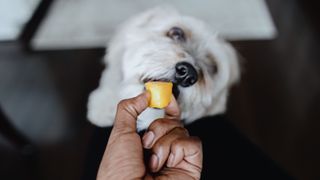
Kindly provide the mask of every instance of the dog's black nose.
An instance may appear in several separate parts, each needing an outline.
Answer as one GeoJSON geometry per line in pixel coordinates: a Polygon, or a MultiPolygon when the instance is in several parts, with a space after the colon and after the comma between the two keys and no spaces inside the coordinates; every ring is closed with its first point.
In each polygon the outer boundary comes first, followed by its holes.
{"type": "Polygon", "coordinates": [[[197,73],[197,72],[193,66],[190,63],[186,62],[180,62],[176,64],[175,69],[176,69],[175,78],[176,83],[182,86],[183,87],[188,87],[196,83],[198,78],[197,73]]]}

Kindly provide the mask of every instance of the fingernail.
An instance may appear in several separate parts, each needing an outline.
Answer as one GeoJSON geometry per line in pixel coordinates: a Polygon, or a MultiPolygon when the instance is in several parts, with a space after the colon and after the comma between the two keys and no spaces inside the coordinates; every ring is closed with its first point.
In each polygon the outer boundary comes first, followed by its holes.
{"type": "Polygon", "coordinates": [[[144,149],[145,148],[150,148],[150,146],[151,146],[155,136],[153,132],[152,131],[148,131],[150,132],[147,132],[145,136],[144,136],[142,140],[143,140],[144,149]]]}
{"type": "Polygon", "coordinates": [[[158,169],[159,163],[159,159],[157,155],[155,154],[154,153],[151,157],[150,162],[151,171],[154,172],[158,169]]]}
{"type": "Polygon", "coordinates": [[[170,153],[170,155],[167,162],[167,166],[169,167],[173,167],[174,159],[174,154],[170,153]]]}

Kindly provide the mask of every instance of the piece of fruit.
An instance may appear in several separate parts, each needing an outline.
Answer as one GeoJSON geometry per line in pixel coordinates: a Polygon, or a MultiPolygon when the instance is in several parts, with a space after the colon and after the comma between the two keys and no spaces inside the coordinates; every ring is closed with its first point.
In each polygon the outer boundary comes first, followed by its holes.
{"type": "Polygon", "coordinates": [[[145,86],[146,90],[150,92],[151,96],[149,103],[149,107],[158,108],[162,108],[166,107],[170,103],[172,95],[172,90],[173,84],[170,82],[152,81],[145,83],[145,86]]]}

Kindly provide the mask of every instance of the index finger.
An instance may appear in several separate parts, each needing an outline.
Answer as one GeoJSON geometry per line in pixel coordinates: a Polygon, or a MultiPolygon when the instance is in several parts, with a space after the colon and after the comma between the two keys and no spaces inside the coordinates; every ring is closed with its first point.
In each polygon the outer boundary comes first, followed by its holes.
{"type": "Polygon", "coordinates": [[[172,95],[171,101],[168,106],[164,109],[165,111],[165,118],[176,119],[180,119],[180,112],[181,114],[179,106],[174,96],[172,95]]]}

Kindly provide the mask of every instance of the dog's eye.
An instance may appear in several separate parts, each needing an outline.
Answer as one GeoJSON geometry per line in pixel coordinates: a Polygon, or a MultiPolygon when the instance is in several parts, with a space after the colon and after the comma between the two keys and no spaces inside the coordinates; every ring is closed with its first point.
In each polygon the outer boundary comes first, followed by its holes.
{"type": "Polygon", "coordinates": [[[167,36],[176,41],[185,41],[185,35],[184,31],[180,28],[178,27],[174,27],[172,28],[167,32],[167,36]]]}

